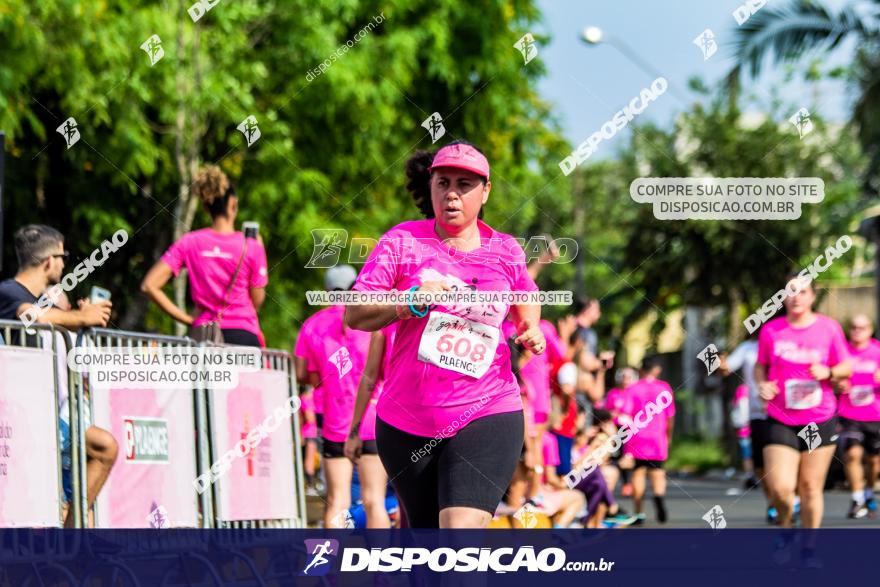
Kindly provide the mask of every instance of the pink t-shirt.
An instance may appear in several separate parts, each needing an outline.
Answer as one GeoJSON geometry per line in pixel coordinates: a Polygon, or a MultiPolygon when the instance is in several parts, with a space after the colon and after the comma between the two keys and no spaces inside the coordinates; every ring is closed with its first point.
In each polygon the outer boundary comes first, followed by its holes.
{"type": "MultiPolygon", "coordinates": [[[[370,338],[370,333],[344,327],[344,306],[332,306],[319,311],[305,321],[299,336],[305,338],[305,351],[309,370],[318,373],[323,391],[323,412],[322,437],[334,442],[344,442],[347,437],[353,416],[358,384],[366,362],[370,338]]],[[[363,423],[359,430],[363,434],[363,423]]]]}
{"type": "MultiPolygon", "coordinates": [[[[178,241],[171,245],[162,258],[176,276],[184,266],[187,270],[191,298],[202,310],[192,325],[197,326],[215,319],[223,305],[223,299],[242,254],[246,237],[240,232],[220,234],[209,227],[184,234],[178,241]]],[[[268,283],[266,255],[263,245],[254,238],[247,241],[247,251],[234,285],[227,297],[220,324],[224,329],[241,329],[254,333],[262,340],[257,314],[249,293],[250,288],[264,288],[268,283]]]]}
{"type": "MultiPolygon", "coordinates": [[[[304,416],[309,414],[314,415],[314,397],[311,392],[301,396],[301,410],[304,416]]],[[[304,417],[302,419],[302,437],[308,439],[313,439],[317,437],[317,426],[316,422],[307,423],[304,417]]]]}
{"type": "MultiPolygon", "coordinates": [[[[558,467],[560,463],[560,454],[558,445],[558,441],[555,435],[545,430],[542,437],[542,453],[543,467],[550,467],[548,466],[558,467]]],[[[547,483],[548,477],[545,469],[541,476],[541,480],[542,484],[547,483]]]]}
{"type": "MultiPolygon", "coordinates": [[[[411,318],[400,322],[389,369],[377,408],[378,416],[390,425],[413,435],[432,437],[466,412],[471,413],[470,420],[500,413],[521,411],[522,407],[519,387],[511,371],[509,350],[499,331],[510,305],[499,302],[494,304],[451,307],[439,304],[424,318],[411,318]],[[466,332],[482,331],[483,340],[494,335],[498,342],[493,352],[488,348],[486,356],[492,357],[487,370],[479,378],[440,364],[437,357],[443,337],[452,337],[449,348],[470,349],[461,360],[449,359],[449,350],[441,359],[454,362],[463,369],[474,363],[479,343],[455,346],[466,339],[463,330],[440,335],[445,325],[464,317],[472,323],[466,332]],[[437,320],[437,330],[426,332],[426,327],[431,319],[437,320]],[[424,335],[428,356],[418,352],[424,335]],[[440,322],[440,312],[452,316],[440,322]]],[[[426,281],[443,281],[454,288],[484,291],[536,291],[537,287],[527,273],[524,252],[511,236],[495,231],[480,220],[478,224],[483,246],[473,251],[463,252],[448,246],[435,234],[433,219],[400,223],[383,235],[362,269],[353,288],[359,291],[405,291],[426,281]]]]}
{"type": "Polygon", "coordinates": [[[544,466],[558,466],[560,463],[560,457],[557,437],[548,431],[544,431],[542,439],[542,453],[544,466]]]}
{"type": "Polygon", "coordinates": [[[780,392],[767,405],[769,417],[788,425],[800,425],[825,422],[834,416],[836,408],[836,398],[829,381],[818,382],[809,373],[810,365],[817,364],[833,367],[848,358],[846,341],[841,327],[835,320],[820,314],[815,314],[816,319],[809,327],[793,328],[784,316],[771,320],[760,330],[757,362],[768,367],[767,379],[776,383],[780,392]]]}
{"type": "Polygon", "coordinates": [[[733,400],[733,424],[736,429],[738,438],[746,438],[750,437],[749,405],[749,396],[750,394],[748,385],[741,385],[736,388],[733,400]],[[741,422],[746,422],[741,426],[737,426],[741,422]]]}
{"type": "Polygon", "coordinates": [[[668,419],[675,416],[675,404],[673,398],[665,408],[650,416],[646,410],[648,403],[653,403],[658,409],[661,403],[658,399],[661,393],[665,391],[672,395],[672,390],[667,382],[658,379],[652,380],[642,379],[627,388],[622,412],[632,419],[637,419],[639,423],[649,421],[646,426],[636,431],[633,426],[634,434],[627,443],[623,445],[623,453],[632,455],[635,459],[665,461],[668,457],[668,419]]]}
{"type": "Polygon", "coordinates": [[[384,382],[385,373],[389,372],[390,360],[392,354],[397,322],[380,329],[385,336],[385,343],[383,359],[373,393],[362,418],[359,430],[359,434],[362,440],[375,440],[376,409],[384,382]]]}
{"type": "Polygon", "coordinates": [[[598,407],[605,409],[613,413],[619,413],[624,405],[624,391],[619,388],[612,388],[600,402],[598,402],[598,407]]]}
{"type": "Polygon", "coordinates": [[[840,416],[854,420],[871,422],[880,421],[880,390],[874,381],[874,376],[880,366],[880,342],[872,338],[864,349],[857,349],[848,343],[847,348],[852,361],[852,374],[850,378],[850,391],[839,395],[838,412],[840,416]]]}
{"type": "Polygon", "coordinates": [[[526,433],[529,438],[533,438],[537,436],[537,433],[535,425],[535,414],[533,405],[533,401],[529,398],[530,392],[528,389],[528,384],[523,383],[521,390],[521,395],[524,419],[525,423],[526,433]]]}
{"type": "MultiPolygon", "coordinates": [[[[306,364],[306,368],[308,372],[318,372],[318,362],[312,355],[310,342],[314,337],[312,330],[316,323],[310,323],[308,318],[303,324],[297,337],[294,349],[294,356],[304,360],[306,364]]],[[[323,415],[323,390],[320,385],[313,388],[312,392],[314,397],[314,408],[316,414],[323,415]]]]}
{"type": "Polygon", "coordinates": [[[547,342],[546,351],[540,355],[532,355],[529,361],[522,366],[521,376],[528,384],[533,394],[530,398],[533,402],[534,410],[537,415],[547,415],[550,411],[550,397],[551,393],[550,380],[550,371],[553,364],[564,356],[564,347],[553,325],[548,320],[541,320],[539,326],[547,342]]]}

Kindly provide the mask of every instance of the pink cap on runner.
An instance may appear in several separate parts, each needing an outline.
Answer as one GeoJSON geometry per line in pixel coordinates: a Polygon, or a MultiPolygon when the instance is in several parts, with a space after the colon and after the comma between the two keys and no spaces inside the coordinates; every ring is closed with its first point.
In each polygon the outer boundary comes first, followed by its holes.
{"type": "Polygon", "coordinates": [[[437,152],[429,169],[430,172],[439,167],[451,167],[464,169],[472,172],[489,179],[489,164],[485,156],[472,146],[460,143],[445,146],[437,152]]]}

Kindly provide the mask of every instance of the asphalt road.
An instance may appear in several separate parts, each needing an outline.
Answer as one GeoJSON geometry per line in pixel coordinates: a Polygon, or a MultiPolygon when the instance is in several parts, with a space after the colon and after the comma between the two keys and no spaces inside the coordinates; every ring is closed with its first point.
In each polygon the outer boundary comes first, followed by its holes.
{"type": "MultiPolygon", "coordinates": [[[[667,506],[670,520],[663,526],[656,522],[653,503],[649,492],[643,509],[648,516],[643,528],[706,528],[710,525],[701,518],[715,506],[720,506],[728,528],[761,528],[770,527],[766,522],[766,508],[764,496],[761,488],[744,491],[742,481],[734,480],[680,479],[670,476],[667,491],[667,506]]],[[[860,527],[880,528],[880,518],[852,520],[846,518],[851,498],[847,491],[825,491],[825,511],[822,528],[860,527]]],[[[619,503],[628,511],[632,511],[632,499],[618,496],[619,503]]]]}

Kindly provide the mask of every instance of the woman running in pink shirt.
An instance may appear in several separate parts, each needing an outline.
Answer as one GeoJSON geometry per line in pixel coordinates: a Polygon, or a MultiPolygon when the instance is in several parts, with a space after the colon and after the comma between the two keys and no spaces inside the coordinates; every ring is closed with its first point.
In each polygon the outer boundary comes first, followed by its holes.
{"type": "MultiPolygon", "coordinates": [[[[359,383],[366,364],[371,337],[369,333],[347,327],[344,323],[344,306],[338,305],[321,309],[305,321],[300,331],[295,352],[304,363],[310,384],[323,390],[323,418],[321,431],[325,472],[327,480],[327,502],[324,518],[325,527],[345,527],[345,514],[351,505],[351,488],[353,476],[352,462],[345,456],[344,445],[352,421],[359,383]]],[[[376,453],[375,442],[368,440],[363,448],[364,458],[359,459],[358,470],[368,528],[389,528],[389,520],[384,507],[384,501],[387,479],[376,453]]],[[[329,268],[325,275],[325,290],[330,291],[348,291],[356,277],[356,271],[349,264],[329,268]]],[[[361,433],[365,432],[362,424],[361,433]]]]}
{"type": "MultiPolygon", "coordinates": [[[[376,406],[389,369],[396,328],[396,322],[388,326],[372,333],[365,367],[361,375],[352,420],[344,447],[345,456],[360,467],[366,461],[369,467],[374,467],[382,475],[387,485],[387,478],[375,450],[376,406]],[[365,446],[374,448],[368,454],[364,454],[365,446]]],[[[368,499],[361,490],[365,505],[369,502],[375,511],[367,511],[368,527],[375,528],[387,528],[386,522],[388,518],[384,501],[386,486],[377,486],[373,489],[382,491],[368,499]],[[384,525],[370,525],[371,522],[380,521],[384,525]]]]}
{"type": "Polygon", "coordinates": [[[852,362],[852,373],[850,378],[839,381],[837,385],[839,392],[838,412],[841,430],[839,440],[846,454],[845,471],[852,493],[852,501],[848,517],[854,519],[874,516],[877,508],[872,491],[880,471],[880,394],[878,388],[880,373],[880,342],[873,338],[873,325],[867,316],[859,314],[850,319],[848,349],[852,362]],[[861,463],[867,454],[867,475],[861,463]]]}
{"type": "MultiPolygon", "coordinates": [[[[523,444],[524,421],[519,386],[511,371],[509,350],[499,329],[509,311],[519,334],[516,340],[535,354],[543,353],[547,344],[539,327],[540,306],[497,304],[437,304],[428,308],[411,304],[347,306],[346,320],[350,327],[374,332],[399,319],[390,367],[377,407],[376,435],[380,457],[402,502],[411,528],[480,528],[488,525],[513,475],[523,444]]],[[[418,152],[406,163],[407,187],[426,219],[401,223],[383,235],[364,266],[353,289],[360,291],[413,291],[439,293],[465,289],[478,292],[538,290],[527,272],[524,252],[512,237],[498,232],[478,219],[491,191],[488,160],[476,147],[458,140],[434,153],[418,152]]]]}
{"type": "Polygon", "coordinates": [[[768,423],[764,455],[767,487],[782,527],[791,527],[795,490],[801,498],[801,520],[803,528],[818,528],[821,524],[824,506],[823,489],[826,475],[835,450],[836,430],[835,412],[837,404],[831,382],[832,378],[848,377],[851,372],[843,330],[835,320],[812,311],[815,294],[811,283],[790,275],[786,288],[797,293],[784,299],[786,315],[774,319],[765,324],[760,332],[755,377],[761,398],[767,403],[768,423]]]}

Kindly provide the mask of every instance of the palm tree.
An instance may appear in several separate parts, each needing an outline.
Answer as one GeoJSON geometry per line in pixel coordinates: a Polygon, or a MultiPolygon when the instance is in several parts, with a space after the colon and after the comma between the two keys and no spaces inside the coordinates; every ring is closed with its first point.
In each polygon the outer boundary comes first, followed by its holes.
{"type": "Polygon", "coordinates": [[[729,86],[735,91],[742,70],[746,68],[750,77],[757,77],[766,57],[771,55],[774,63],[795,62],[811,51],[829,51],[839,46],[845,39],[856,38],[858,44],[851,74],[858,91],[858,96],[853,107],[852,120],[856,127],[861,145],[869,160],[863,186],[866,194],[877,195],[880,190],[880,82],[880,0],[872,0],[861,16],[852,4],[835,13],[813,0],[793,0],[786,6],[765,6],[752,15],[736,32],[735,52],[737,64],[728,77],[729,86]]]}

